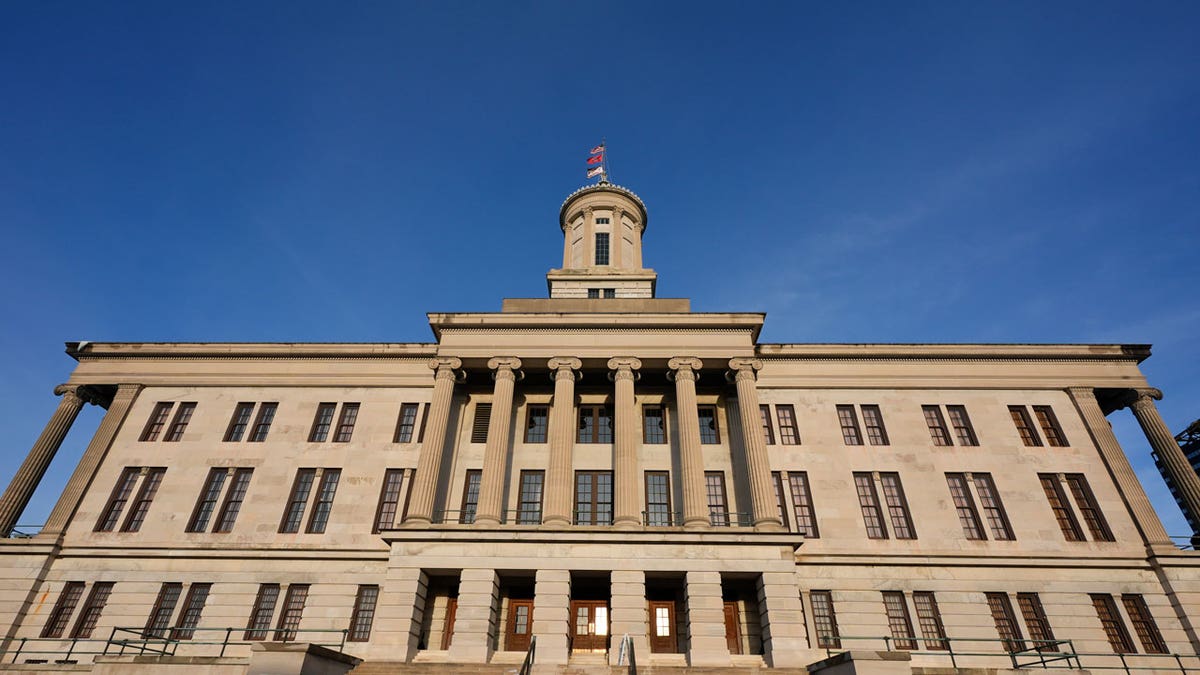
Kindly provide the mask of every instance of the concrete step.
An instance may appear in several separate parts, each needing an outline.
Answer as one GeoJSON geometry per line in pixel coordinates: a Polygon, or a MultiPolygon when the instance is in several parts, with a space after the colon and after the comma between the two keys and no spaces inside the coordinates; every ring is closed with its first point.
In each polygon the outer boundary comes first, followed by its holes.
{"type": "MultiPolygon", "coordinates": [[[[520,664],[412,663],[381,661],[363,662],[348,675],[516,675],[520,664]]],[[[791,668],[771,669],[758,666],[706,667],[665,666],[639,663],[638,675],[806,675],[807,670],[791,668]]],[[[625,666],[615,667],[600,663],[582,663],[575,661],[565,665],[537,664],[534,668],[534,675],[627,675],[629,669],[625,666]]]]}

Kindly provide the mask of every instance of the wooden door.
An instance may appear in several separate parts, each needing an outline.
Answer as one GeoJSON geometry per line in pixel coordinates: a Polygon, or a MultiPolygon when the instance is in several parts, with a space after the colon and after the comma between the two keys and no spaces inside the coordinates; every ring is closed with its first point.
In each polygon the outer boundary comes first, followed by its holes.
{"type": "Polygon", "coordinates": [[[736,601],[726,601],[724,604],[724,618],[727,646],[730,654],[737,655],[742,654],[742,644],[740,629],[740,623],[738,605],[736,601]]]}
{"type": "Polygon", "coordinates": [[[444,622],[441,646],[441,650],[448,650],[452,641],[457,605],[457,597],[449,597],[447,605],[446,616],[444,622]]]}
{"type": "Polygon", "coordinates": [[[650,622],[650,648],[652,653],[678,653],[675,616],[675,601],[649,601],[650,622]]]}
{"type": "Polygon", "coordinates": [[[606,601],[576,600],[571,602],[572,623],[571,634],[571,650],[579,652],[597,652],[602,653],[607,651],[608,643],[609,624],[608,609],[606,601]]]}
{"type": "Polygon", "coordinates": [[[520,600],[514,599],[509,601],[509,608],[505,643],[507,651],[525,651],[529,650],[532,627],[533,600],[520,600]]]}

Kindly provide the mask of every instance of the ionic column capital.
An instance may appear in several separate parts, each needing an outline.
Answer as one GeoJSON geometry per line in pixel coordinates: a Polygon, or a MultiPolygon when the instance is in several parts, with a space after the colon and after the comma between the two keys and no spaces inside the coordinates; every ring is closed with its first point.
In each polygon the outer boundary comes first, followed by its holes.
{"type": "Polygon", "coordinates": [[[582,368],[582,363],[580,359],[573,357],[566,357],[558,356],[548,360],[547,365],[552,372],[551,376],[553,380],[570,379],[572,382],[578,379],[576,372],[582,368]]]}
{"type": "Polygon", "coordinates": [[[634,372],[641,368],[642,364],[640,360],[634,357],[614,357],[607,362],[607,367],[614,372],[609,372],[609,379],[614,381],[621,380],[635,380],[638,375],[634,372]]]}
{"type": "Polygon", "coordinates": [[[1127,395],[1128,405],[1136,412],[1146,412],[1157,409],[1152,401],[1164,399],[1162,391],[1156,388],[1141,388],[1131,390],[1127,395]]]}
{"type": "Polygon", "coordinates": [[[517,357],[494,357],[488,361],[487,366],[493,371],[492,376],[493,380],[499,380],[503,379],[512,380],[522,379],[524,374],[519,371],[523,363],[517,357]]]}
{"type": "Polygon", "coordinates": [[[740,380],[748,380],[752,381],[756,380],[756,372],[762,369],[763,365],[762,361],[756,358],[748,357],[737,357],[729,361],[728,364],[732,376],[729,381],[740,380]]]}
{"type": "Polygon", "coordinates": [[[703,367],[703,362],[698,357],[674,357],[668,361],[668,368],[673,371],[668,373],[668,379],[675,380],[681,379],[688,380],[695,380],[697,376],[697,372],[703,367]]]}
{"type": "Polygon", "coordinates": [[[95,405],[107,408],[111,402],[115,391],[113,387],[99,387],[88,385],[76,385],[64,383],[56,386],[53,391],[55,395],[64,397],[64,401],[81,408],[84,403],[95,405]]]}
{"type": "Polygon", "coordinates": [[[465,374],[460,371],[462,364],[461,359],[454,357],[435,357],[428,362],[428,367],[435,371],[435,379],[448,379],[460,381],[465,379],[465,374]]]}

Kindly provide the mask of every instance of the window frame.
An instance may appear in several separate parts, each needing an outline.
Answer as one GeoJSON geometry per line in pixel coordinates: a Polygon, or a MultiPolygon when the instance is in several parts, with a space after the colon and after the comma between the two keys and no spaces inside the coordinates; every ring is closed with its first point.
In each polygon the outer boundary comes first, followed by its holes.
{"type": "Polygon", "coordinates": [[[961,404],[948,404],[946,407],[947,417],[960,446],[969,447],[975,447],[979,445],[978,437],[974,429],[965,405],[961,404]]]}
{"type": "Polygon", "coordinates": [[[1137,650],[1130,633],[1122,618],[1116,602],[1111,594],[1089,594],[1099,621],[1109,643],[1115,654],[1136,654],[1137,650]]]}
{"type": "Polygon", "coordinates": [[[606,232],[596,232],[594,235],[594,266],[611,266],[611,242],[610,233],[606,232]]]}
{"type": "Polygon", "coordinates": [[[336,402],[320,402],[317,407],[313,422],[308,438],[308,442],[313,443],[323,443],[328,441],[329,435],[332,429],[337,406],[336,402]]]}
{"type": "Polygon", "coordinates": [[[718,406],[714,404],[701,404],[697,406],[697,415],[699,430],[700,443],[703,445],[719,445],[721,441],[720,425],[718,415],[718,406]],[[705,427],[705,414],[711,413],[711,422],[710,427],[706,432],[705,427]]]}
{"type": "Polygon", "coordinates": [[[1041,438],[1036,429],[1026,407],[1022,405],[1009,405],[1008,408],[1015,428],[1025,447],[1043,447],[1044,445],[1041,438]]]}
{"type": "Polygon", "coordinates": [[[81,609],[71,633],[71,639],[88,639],[98,624],[104,610],[115,586],[115,582],[94,582],[86,600],[81,609]]]}
{"type": "Polygon", "coordinates": [[[385,529],[390,529],[394,527],[396,522],[396,517],[400,510],[401,499],[404,488],[406,469],[398,469],[390,468],[385,470],[376,511],[372,533],[376,534],[385,529]],[[391,495],[394,490],[394,499],[391,495]]]}
{"type": "Polygon", "coordinates": [[[413,440],[416,430],[419,412],[419,403],[402,403],[397,418],[397,424],[393,439],[393,443],[409,443],[413,440]]]}
{"type": "Polygon", "coordinates": [[[167,428],[167,422],[170,417],[170,413],[175,404],[174,402],[157,402],[152,410],[147,422],[139,436],[139,442],[156,442],[162,434],[163,430],[167,428]]]}
{"type": "Polygon", "coordinates": [[[898,540],[916,540],[918,537],[900,477],[899,472],[879,472],[878,476],[888,514],[892,528],[892,536],[898,540]],[[889,486],[884,480],[894,478],[895,482],[894,486],[889,486]]]}
{"type": "Polygon", "coordinates": [[[70,620],[83,596],[87,583],[80,581],[70,581],[65,583],[56,600],[54,607],[49,614],[40,634],[40,638],[50,638],[57,639],[62,637],[70,623],[70,620]]]}
{"type": "Polygon", "coordinates": [[[955,510],[961,527],[966,538],[971,541],[986,541],[988,537],[983,525],[981,517],[970,489],[967,474],[959,472],[946,472],[945,476],[955,510]]]}
{"type": "Polygon", "coordinates": [[[860,446],[864,445],[864,439],[856,410],[854,405],[846,404],[840,404],[836,406],[836,410],[842,434],[844,446],[860,446]]]}
{"type": "Polygon", "coordinates": [[[305,534],[323,534],[327,529],[337,489],[340,483],[341,473],[341,468],[323,468],[320,473],[320,480],[313,500],[312,509],[305,530],[305,534]]]}
{"type": "Polygon", "coordinates": [[[548,444],[548,425],[550,408],[549,404],[528,404],[526,408],[526,424],[523,442],[527,444],[548,444]]]}
{"type": "Polygon", "coordinates": [[[831,591],[827,590],[810,590],[810,603],[813,615],[813,623],[817,647],[828,649],[841,649],[840,633],[837,622],[835,609],[831,591]],[[823,633],[821,628],[826,628],[829,632],[823,633]],[[822,599],[818,603],[818,598],[822,599]]]}
{"type": "Polygon", "coordinates": [[[588,404],[579,406],[577,418],[577,428],[575,436],[575,442],[581,444],[611,444],[613,440],[613,419],[611,407],[607,404],[588,404]]]}
{"type": "Polygon", "coordinates": [[[126,517],[119,530],[121,532],[139,532],[141,527],[165,476],[167,469],[163,467],[145,467],[139,474],[139,487],[135,497],[132,501],[126,517]]]}
{"type": "Polygon", "coordinates": [[[1051,447],[1069,447],[1069,443],[1057,418],[1050,405],[1032,405],[1033,416],[1041,430],[1047,445],[1051,447]]]}
{"type": "Polygon", "coordinates": [[[771,413],[769,404],[759,404],[760,422],[764,436],[764,441],[766,445],[775,445],[775,436],[773,426],[771,413]]]}
{"type": "Polygon", "coordinates": [[[360,402],[342,402],[332,441],[335,443],[349,443],[352,439],[357,420],[360,410],[360,402]]]}
{"type": "Polygon", "coordinates": [[[1014,611],[1011,600],[1007,592],[985,592],[985,597],[998,637],[1009,652],[1022,651],[1026,649],[1024,636],[1019,622],[1014,611]]]}
{"type": "Polygon", "coordinates": [[[714,527],[728,527],[734,524],[730,511],[724,471],[704,471],[705,480],[706,506],[707,504],[710,525],[714,527]]]}
{"type": "Polygon", "coordinates": [[[282,534],[294,534],[299,533],[300,528],[304,521],[304,514],[307,508],[317,476],[317,468],[299,468],[296,473],[283,514],[278,532],[282,534]]]}
{"type": "Polygon", "coordinates": [[[255,403],[251,402],[239,402],[236,405],[222,442],[238,442],[242,441],[250,427],[254,415],[255,403]]]}
{"type": "Polygon", "coordinates": [[[464,479],[461,503],[457,520],[459,524],[474,524],[477,515],[480,495],[482,487],[482,469],[466,469],[464,479]]]}
{"type": "Polygon", "coordinates": [[[262,641],[267,639],[270,634],[275,609],[278,602],[281,588],[279,583],[260,583],[247,623],[247,627],[243,634],[243,641],[262,641]]]}
{"type": "Polygon", "coordinates": [[[775,407],[779,430],[779,440],[781,445],[801,445],[802,443],[798,429],[798,424],[794,407],[792,404],[777,404],[775,407]]]}
{"type": "Polygon", "coordinates": [[[574,516],[573,521],[575,525],[605,526],[612,525],[614,513],[614,497],[613,470],[577,470],[575,474],[574,509],[574,516]],[[583,522],[581,506],[581,480],[585,476],[590,480],[589,489],[590,500],[586,503],[590,522],[583,522]],[[605,511],[603,507],[607,507],[607,520],[602,519],[602,515],[605,511]],[[607,500],[600,499],[607,494],[607,500]]]}
{"type": "Polygon", "coordinates": [[[882,591],[883,601],[889,629],[895,649],[903,651],[912,651],[918,649],[917,638],[913,626],[905,595],[902,591],[882,591]],[[903,629],[903,634],[897,634],[897,629],[903,629]]]}
{"type": "Polygon", "coordinates": [[[643,444],[648,445],[662,445],[668,443],[666,408],[661,404],[642,404],[643,444]],[[654,419],[653,411],[657,413],[658,430],[652,433],[652,426],[654,419]]]}
{"type": "Polygon", "coordinates": [[[520,525],[540,525],[543,519],[545,484],[545,470],[520,470],[518,490],[518,506],[516,516],[516,523],[520,525]],[[534,484],[526,482],[526,478],[532,479],[536,477],[536,510],[526,507],[535,503],[532,499],[526,499],[527,494],[526,487],[534,484]],[[531,518],[529,514],[535,514],[531,518]]]}
{"type": "Polygon", "coordinates": [[[811,488],[806,471],[793,472],[789,470],[788,475],[789,493],[792,499],[793,517],[796,527],[796,531],[803,534],[807,538],[816,539],[820,537],[818,523],[813,502],[811,488]],[[811,531],[804,531],[802,521],[811,521],[811,531]],[[797,491],[798,483],[802,491],[797,491]]]}
{"type": "Polygon", "coordinates": [[[182,437],[188,426],[197,406],[197,402],[181,402],[175,412],[173,418],[162,439],[163,442],[178,442],[182,440],[182,437]]]}
{"type": "Polygon", "coordinates": [[[356,593],[347,634],[347,642],[364,642],[369,641],[373,626],[373,622],[380,593],[380,586],[376,584],[360,584],[356,593]]]}
{"type": "Polygon", "coordinates": [[[265,442],[267,438],[274,419],[277,413],[278,406],[278,402],[264,402],[259,404],[258,412],[251,427],[247,441],[252,443],[265,442]]]}
{"type": "Polygon", "coordinates": [[[644,524],[649,527],[668,527],[674,524],[674,515],[671,509],[671,495],[670,472],[665,470],[646,470],[643,477],[645,494],[645,517],[644,524]],[[656,487],[651,488],[652,479],[662,478],[661,494],[663,499],[652,501],[652,495],[656,496],[661,491],[656,487]],[[666,518],[660,521],[655,517],[660,514],[666,518]]]}

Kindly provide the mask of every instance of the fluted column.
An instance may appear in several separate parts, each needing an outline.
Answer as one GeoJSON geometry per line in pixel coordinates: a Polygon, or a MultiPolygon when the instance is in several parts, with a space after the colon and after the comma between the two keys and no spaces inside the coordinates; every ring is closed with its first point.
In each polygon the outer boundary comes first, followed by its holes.
{"type": "Polygon", "coordinates": [[[631,357],[617,357],[609,360],[607,364],[615,386],[614,427],[614,525],[619,528],[627,529],[639,526],[641,522],[639,504],[639,477],[637,425],[638,412],[635,404],[634,383],[637,376],[636,372],[642,365],[639,359],[631,357]]]}
{"type": "Polygon", "coordinates": [[[682,493],[683,499],[683,523],[685,527],[707,527],[711,525],[707,504],[702,449],[700,440],[698,412],[695,385],[698,370],[703,366],[701,359],[691,357],[676,357],[667,362],[672,373],[667,374],[675,383],[679,423],[679,437],[682,493]]]}
{"type": "Polygon", "coordinates": [[[428,366],[435,371],[435,382],[426,427],[426,433],[420,450],[414,484],[408,512],[403,525],[427,525],[432,522],[434,502],[436,496],[454,386],[459,379],[458,371],[462,364],[460,359],[452,357],[440,357],[431,359],[428,366]]]}
{"type": "Polygon", "coordinates": [[[577,372],[582,366],[581,360],[571,357],[556,357],[549,360],[548,365],[555,381],[553,402],[549,422],[550,453],[545,486],[545,512],[543,523],[549,525],[568,525],[573,522],[572,513],[573,504],[572,453],[575,440],[576,422],[574,402],[574,386],[577,372]]]}
{"type": "Polygon", "coordinates": [[[770,461],[761,428],[757,423],[760,415],[756,384],[756,371],[762,369],[762,361],[751,358],[733,358],[728,365],[733,373],[737,391],[743,446],[751,490],[753,524],[756,529],[769,530],[783,529],[771,476],[770,461]]]}
{"type": "Polygon", "coordinates": [[[1162,462],[1173,482],[1178,495],[1194,517],[1200,517],[1200,478],[1190,464],[1157,410],[1153,400],[1162,398],[1162,392],[1157,389],[1140,389],[1131,391],[1126,403],[1132,410],[1151,446],[1162,462]]]}
{"type": "MultiPolygon", "coordinates": [[[[49,516],[42,530],[42,534],[62,534],[69,524],[123,423],[142,386],[137,384],[120,384],[107,407],[107,411],[49,516]]],[[[79,393],[87,394],[88,389],[84,388],[79,393]]]]}
{"type": "Polygon", "coordinates": [[[59,405],[0,498],[0,536],[8,536],[16,525],[18,520],[85,402],[74,387],[60,385],[54,388],[54,394],[63,396],[59,405]]]}
{"type": "Polygon", "coordinates": [[[1094,389],[1090,387],[1071,387],[1066,390],[1074,401],[1092,438],[1100,452],[1102,458],[1120,489],[1121,494],[1147,544],[1171,545],[1170,539],[1136,475],[1126,455],[1115,436],[1095,396],[1094,389]]]}
{"type": "Polygon", "coordinates": [[[504,479],[511,449],[509,443],[512,413],[512,405],[515,382],[518,377],[521,361],[514,357],[495,357],[488,362],[489,369],[493,370],[494,388],[482,474],[478,506],[475,522],[477,526],[497,526],[503,518],[503,503],[504,479]]]}
{"type": "Polygon", "coordinates": [[[618,268],[626,268],[630,267],[623,259],[623,226],[621,222],[623,215],[623,211],[618,207],[614,207],[611,213],[610,222],[610,261],[613,267],[618,268]]]}
{"type": "Polygon", "coordinates": [[[593,267],[595,264],[595,220],[593,207],[586,207],[584,210],[584,224],[583,229],[584,235],[583,250],[584,256],[583,267],[593,267]]]}

